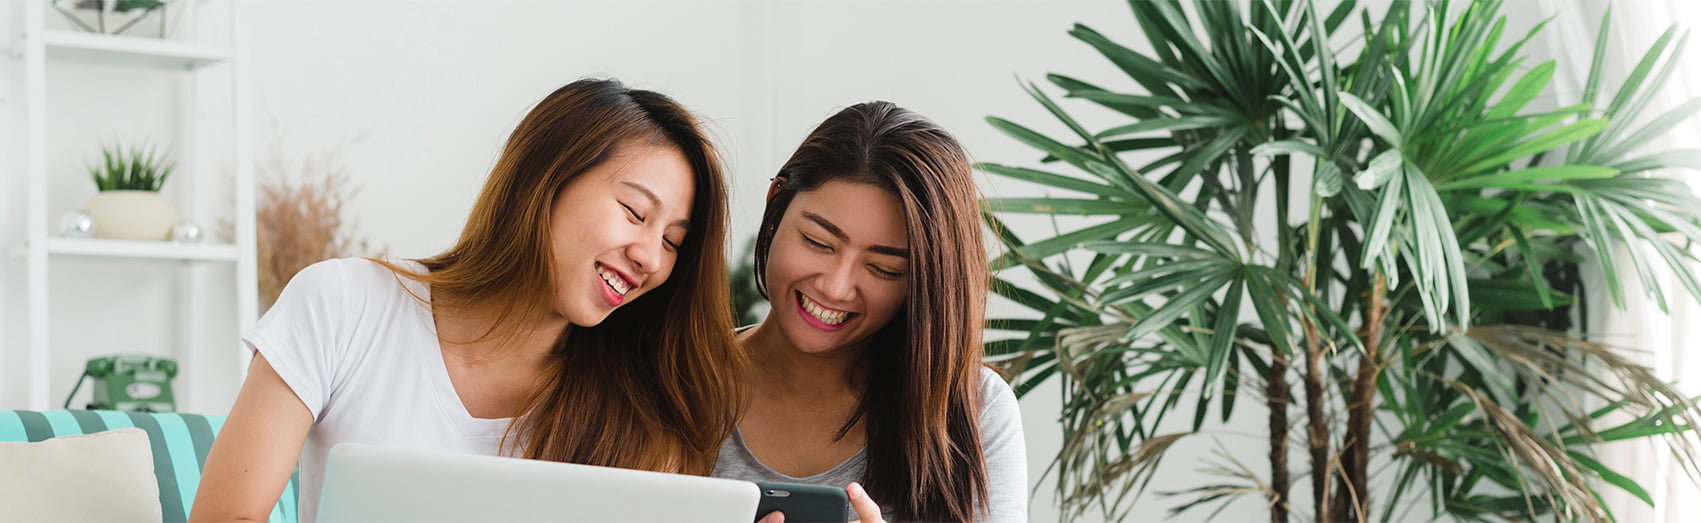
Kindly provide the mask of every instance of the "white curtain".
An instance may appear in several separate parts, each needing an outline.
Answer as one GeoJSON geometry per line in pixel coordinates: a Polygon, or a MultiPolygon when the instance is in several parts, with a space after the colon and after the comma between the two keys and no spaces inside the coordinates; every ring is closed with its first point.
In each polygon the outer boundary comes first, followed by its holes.
{"type": "MultiPolygon", "coordinates": [[[[1612,19],[1606,57],[1611,65],[1604,71],[1603,89],[1616,88],[1660,34],[1675,23],[1682,32],[1701,19],[1701,4],[1691,0],[1538,0],[1543,15],[1559,15],[1547,29],[1547,48],[1563,64],[1553,86],[1564,101],[1578,101],[1602,16],[1610,6],[1612,19]]],[[[1642,287],[1633,275],[1623,275],[1627,305],[1620,311],[1602,291],[1589,296],[1589,332],[1607,344],[1632,350],[1629,354],[1654,370],[1662,378],[1678,381],[1679,389],[1692,396],[1701,393],[1701,322],[1701,307],[1662,264],[1657,280],[1667,294],[1668,310],[1664,312],[1652,300],[1645,298],[1642,287]]],[[[1670,450],[1656,440],[1608,444],[1600,456],[1603,463],[1639,482],[1654,500],[1654,508],[1616,487],[1607,486],[1603,492],[1609,507],[1621,522],[1676,523],[1701,519],[1701,491],[1675,463],[1670,450]]],[[[1661,95],[1644,114],[1655,117],[1701,94],[1701,34],[1688,45],[1681,62],[1661,95]]],[[[1701,148],[1701,122],[1693,119],[1678,126],[1664,138],[1646,145],[1646,152],[1682,148],[1701,148]]],[[[1661,176],[1679,177],[1696,187],[1697,172],[1661,172],[1661,176]]],[[[1600,289],[1598,268],[1590,266],[1585,276],[1594,280],[1593,288],[1600,289]]]]}

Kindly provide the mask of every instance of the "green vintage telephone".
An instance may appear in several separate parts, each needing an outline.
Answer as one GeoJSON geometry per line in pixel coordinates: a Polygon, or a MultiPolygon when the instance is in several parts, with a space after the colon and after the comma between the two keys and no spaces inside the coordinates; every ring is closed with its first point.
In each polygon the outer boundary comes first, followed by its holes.
{"type": "Polygon", "coordinates": [[[177,363],[170,359],[144,355],[115,355],[90,359],[86,365],[85,371],[67,398],[64,407],[70,409],[70,402],[85,379],[92,379],[93,401],[87,405],[88,409],[152,412],[175,412],[175,401],[170,382],[177,372],[177,363]]]}

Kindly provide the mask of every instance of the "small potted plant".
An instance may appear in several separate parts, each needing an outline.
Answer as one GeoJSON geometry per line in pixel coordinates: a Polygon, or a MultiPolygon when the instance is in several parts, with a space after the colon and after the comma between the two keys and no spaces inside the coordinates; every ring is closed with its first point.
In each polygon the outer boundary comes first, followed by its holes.
{"type": "MultiPolygon", "coordinates": [[[[158,25],[156,35],[140,35],[165,39],[167,31],[167,20],[166,11],[168,4],[176,0],[52,0],[51,5],[71,23],[81,30],[93,33],[116,35],[122,34],[146,20],[157,13],[158,25]]],[[[136,32],[143,32],[140,27],[136,32]]]]}
{"type": "Polygon", "coordinates": [[[176,208],[157,193],[173,171],[175,164],[151,146],[126,148],[119,143],[102,149],[103,161],[98,165],[90,166],[89,171],[99,191],[83,207],[95,221],[95,234],[97,238],[155,241],[169,239],[174,225],[178,222],[176,208]]]}

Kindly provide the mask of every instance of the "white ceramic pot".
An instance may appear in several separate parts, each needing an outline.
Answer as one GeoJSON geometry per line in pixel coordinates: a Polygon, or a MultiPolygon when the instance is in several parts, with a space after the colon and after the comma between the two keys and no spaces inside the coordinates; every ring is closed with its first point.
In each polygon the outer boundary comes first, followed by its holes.
{"type": "Polygon", "coordinates": [[[152,241],[170,240],[173,226],[179,221],[176,208],[156,192],[131,190],[100,191],[84,205],[83,210],[91,215],[95,223],[95,237],[110,239],[152,241]]]}

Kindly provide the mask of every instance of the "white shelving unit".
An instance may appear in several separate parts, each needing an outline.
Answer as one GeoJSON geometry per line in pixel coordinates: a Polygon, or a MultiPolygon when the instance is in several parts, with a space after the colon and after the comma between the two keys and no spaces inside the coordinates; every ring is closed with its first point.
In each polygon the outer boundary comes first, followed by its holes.
{"type": "MultiPolygon", "coordinates": [[[[163,263],[176,264],[175,355],[186,372],[228,372],[240,381],[250,360],[247,351],[239,351],[240,368],[212,369],[196,365],[195,357],[211,350],[240,350],[237,340],[209,340],[198,332],[196,313],[215,306],[235,308],[238,333],[254,323],[258,314],[251,100],[248,83],[241,0],[223,0],[228,16],[202,17],[196,11],[213,0],[183,0],[171,6],[187,10],[195,39],[185,41],[96,34],[53,29],[48,26],[49,0],[25,0],[22,41],[13,43],[21,50],[24,85],[24,199],[26,203],[23,244],[11,246],[11,254],[26,265],[25,298],[28,378],[26,408],[40,410],[54,409],[70,390],[53,390],[50,378],[61,375],[75,376],[81,369],[50,368],[50,355],[57,350],[78,350],[55,346],[49,335],[49,315],[68,312],[55,309],[49,277],[55,266],[72,259],[116,264],[163,263]],[[212,224],[214,218],[228,220],[234,227],[234,244],[200,244],[59,238],[56,233],[57,215],[70,209],[50,209],[48,150],[48,63],[68,62],[99,67],[147,68],[188,75],[186,99],[191,101],[177,115],[179,172],[171,180],[192,185],[179,189],[177,205],[200,224],[212,224]],[[205,298],[211,287],[209,264],[234,264],[233,294],[212,305],[205,298]],[[214,85],[227,89],[228,118],[207,122],[214,85]],[[206,213],[215,198],[225,198],[234,215],[214,217],[206,213]],[[229,136],[234,150],[216,151],[204,145],[213,137],[229,136]],[[210,43],[207,36],[220,23],[229,37],[210,43]],[[229,181],[229,193],[215,195],[209,181],[229,181]],[[232,159],[228,170],[211,166],[215,157],[232,159]]],[[[100,351],[85,349],[87,357],[102,355],[100,351]]],[[[179,390],[179,409],[187,400],[179,390]]],[[[0,358],[19,354],[8,349],[0,358]]]]}

